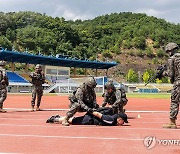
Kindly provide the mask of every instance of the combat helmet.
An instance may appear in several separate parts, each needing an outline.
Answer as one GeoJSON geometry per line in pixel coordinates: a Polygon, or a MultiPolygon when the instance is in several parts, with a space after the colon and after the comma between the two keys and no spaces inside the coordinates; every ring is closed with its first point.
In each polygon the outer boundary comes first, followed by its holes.
{"type": "Polygon", "coordinates": [[[37,64],[35,67],[36,70],[41,71],[42,71],[42,68],[40,64],[37,64]]]}
{"type": "Polygon", "coordinates": [[[104,88],[108,90],[110,89],[115,90],[115,87],[112,80],[108,81],[105,85],[104,88]]]}
{"type": "Polygon", "coordinates": [[[6,64],[7,63],[3,60],[0,61],[0,66],[5,66],[6,64]]]}
{"type": "Polygon", "coordinates": [[[90,77],[85,81],[85,85],[91,88],[95,88],[97,84],[95,79],[93,78],[95,77],[90,77]]]}
{"type": "Polygon", "coordinates": [[[168,43],[165,47],[165,52],[168,53],[166,52],[171,52],[172,50],[177,49],[179,48],[177,44],[175,43],[168,43]]]}

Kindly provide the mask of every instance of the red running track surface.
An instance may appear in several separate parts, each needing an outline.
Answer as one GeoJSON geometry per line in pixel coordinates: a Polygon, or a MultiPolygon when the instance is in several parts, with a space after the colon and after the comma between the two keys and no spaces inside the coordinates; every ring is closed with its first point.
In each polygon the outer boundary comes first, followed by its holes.
{"type": "MultiPolygon", "coordinates": [[[[180,145],[172,145],[166,140],[180,140],[179,129],[171,130],[173,129],[163,129],[162,125],[168,122],[169,110],[169,99],[140,99],[130,98],[127,106],[126,107],[129,124],[120,127],[116,126],[111,127],[103,126],[77,126],[73,125],[66,127],[59,124],[49,124],[45,123],[48,118],[49,117],[54,114],[59,114],[63,116],[65,115],[66,111],[62,111],[46,110],[49,109],[67,109],[69,104],[67,96],[43,96],[41,107],[44,111],[30,112],[30,107],[31,95],[9,95],[4,104],[4,108],[9,112],[5,113],[0,113],[0,153],[40,153],[47,154],[51,153],[74,154],[90,154],[99,153],[103,154],[110,153],[114,154],[125,153],[143,153],[180,153],[180,145]],[[149,136],[156,137],[155,147],[149,149],[144,144],[144,139],[149,136]],[[163,144],[159,144],[158,141],[164,139],[163,144]]],[[[99,105],[102,101],[102,97],[97,98],[99,105]]],[[[177,123],[180,129],[179,119],[177,123]]],[[[80,115],[78,112],[76,115],[80,115]]]]}

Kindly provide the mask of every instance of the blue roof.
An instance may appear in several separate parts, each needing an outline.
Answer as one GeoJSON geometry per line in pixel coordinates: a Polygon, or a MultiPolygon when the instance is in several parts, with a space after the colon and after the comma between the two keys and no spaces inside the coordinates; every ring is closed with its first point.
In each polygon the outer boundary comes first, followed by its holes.
{"type": "Polygon", "coordinates": [[[117,65],[117,63],[115,62],[103,62],[95,61],[81,60],[66,58],[58,58],[50,56],[36,55],[31,54],[24,52],[11,51],[5,50],[2,47],[0,50],[0,60],[4,60],[10,62],[15,62],[33,64],[39,64],[46,65],[59,66],[70,67],[85,68],[102,69],[107,69],[117,65]]]}

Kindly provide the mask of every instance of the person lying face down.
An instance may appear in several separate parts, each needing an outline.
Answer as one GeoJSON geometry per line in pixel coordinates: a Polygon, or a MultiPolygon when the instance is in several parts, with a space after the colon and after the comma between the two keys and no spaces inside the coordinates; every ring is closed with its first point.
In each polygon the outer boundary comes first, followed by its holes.
{"type": "MultiPolygon", "coordinates": [[[[68,120],[69,124],[76,125],[94,125],[111,126],[120,126],[124,124],[124,123],[128,123],[127,116],[125,113],[116,114],[112,115],[106,115],[96,111],[91,112],[93,113],[88,113],[88,112],[83,116],[77,117],[73,117],[68,120]]],[[[53,115],[55,116],[51,116],[46,122],[47,123],[59,123],[61,124],[65,117],[61,117],[58,115],[53,115]]]]}

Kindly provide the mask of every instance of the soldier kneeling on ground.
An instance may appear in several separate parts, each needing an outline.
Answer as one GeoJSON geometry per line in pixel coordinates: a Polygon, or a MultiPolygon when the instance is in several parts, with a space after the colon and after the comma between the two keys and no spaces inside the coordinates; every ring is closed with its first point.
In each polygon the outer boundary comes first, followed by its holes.
{"type": "Polygon", "coordinates": [[[115,114],[120,113],[124,113],[125,111],[125,109],[123,109],[126,104],[127,104],[128,100],[126,96],[126,92],[125,92],[124,88],[120,87],[122,88],[116,89],[113,83],[113,81],[108,81],[105,86],[105,88],[106,92],[103,94],[104,100],[102,106],[103,107],[104,107],[108,105],[109,107],[113,109],[113,113],[115,114]]]}
{"type": "MultiPolygon", "coordinates": [[[[68,119],[68,123],[74,125],[92,125],[109,126],[120,126],[124,124],[124,123],[128,123],[127,116],[125,113],[121,113],[112,115],[106,115],[96,111],[92,111],[94,112],[87,112],[84,116],[76,117],[72,117],[68,119]]],[[[66,117],[61,117],[58,115],[53,115],[55,116],[51,116],[46,122],[47,123],[62,123],[66,117]]]]}
{"type": "Polygon", "coordinates": [[[65,117],[62,122],[62,125],[68,126],[69,124],[69,119],[74,116],[76,112],[92,112],[96,107],[97,109],[98,105],[96,101],[96,95],[95,90],[94,90],[97,84],[94,78],[93,77],[89,77],[73,94],[73,95],[69,97],[70,103],[70,110],[67,112],[65,117]]]}

